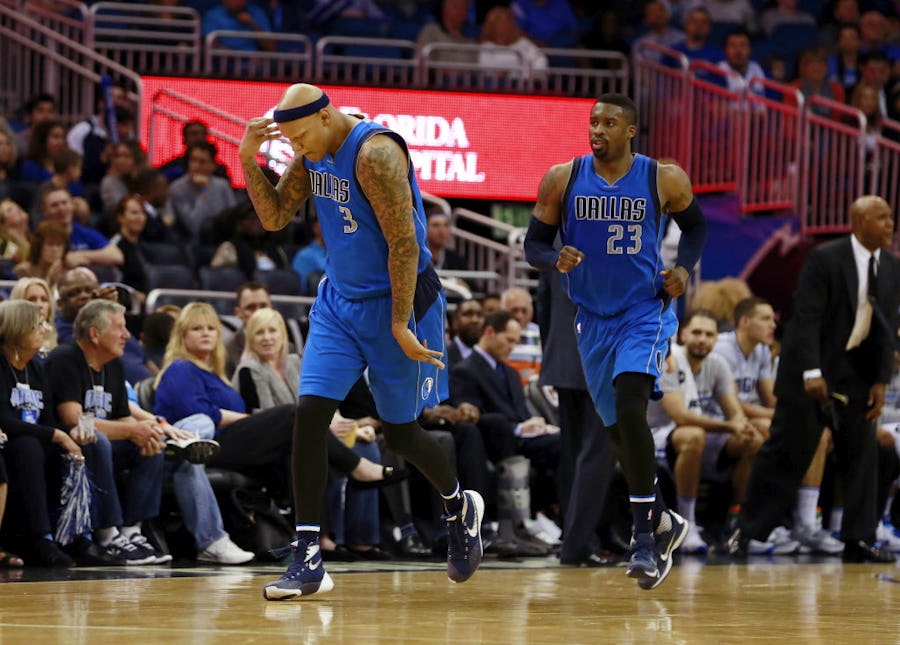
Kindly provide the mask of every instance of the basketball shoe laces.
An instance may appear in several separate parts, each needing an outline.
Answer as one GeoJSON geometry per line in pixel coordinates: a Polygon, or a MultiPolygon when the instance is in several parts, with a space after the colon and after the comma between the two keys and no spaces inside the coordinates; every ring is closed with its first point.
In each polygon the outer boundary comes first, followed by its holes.
{"type": "Polygon", "coordinates": [[[449,529],[448,534],[448,538],[451,542],[450,553],[455,556],[462,555],[467,556],[469,551],[469,540],[466,539],[467,535],[467,528],[465,519],[469,509],[468,497],[463,493],[463,503],[459,512],[453,515],[443,514],[441,519],[447,522],[449,529]]]}
{"type": "Polygon", "coordinates": [[[318,554],[320,563],[321,561],[320,548],[317,542],[306,543],[306,542],[298,539],[288,545],[274,549],[269,551],[274,557],[279,558],[290,552],[293,556],[292,561],[288,567],[282,578],[288,580],[301,580],[303,577],[302,573],[305,568],[310,569],[318,568],[318,564],[308,568],[307,564],[313,564],[314,559],[318,554]],[[303,557],[298,556],[302,551],[303,557]],[[301,548],[301,543],[306,546],[301,548]]]}

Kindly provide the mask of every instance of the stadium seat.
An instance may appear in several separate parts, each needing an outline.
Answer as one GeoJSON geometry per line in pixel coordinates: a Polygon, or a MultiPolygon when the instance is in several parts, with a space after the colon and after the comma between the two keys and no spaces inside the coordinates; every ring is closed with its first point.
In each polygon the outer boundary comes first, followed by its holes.
{"type": "Polygon", "coordinates": [[[299,278],[294,271],[287,269],[278,269],[266,271],[257,271],[255,278],[269,288],[270,293],[282,295],[301,295],[301,286],[299,278]]]}
{"type": "MultiPolygon", "coordinates": [[[[299,276],[290,269],[258,271],[255,277],[269,288],[271,294],[295,296],[304,295],[301,290],[299,276]]],[[[301,319],[307,316],[307,309],[304,305],[274,302],[273,307],[281,313],[285,319],[301,319]]]]}
{"type": "Polygon", "coordinates": [[[248,280],[245,275],[238,267],[213,267],[205,266],[199,268],[199,273],[200,289],[205,290],[214,291],[235,292],[240,285],[248,280]]]}
{"type": "Polygon", "coordinates": [[[798,57],[801,52],[807,48],[818,43],[819,36],[817,27],[813,25],[799,24],[783,24],[777,26],[774,30],[770,39],[771,41],[779,46],[781,53],[792,58],[798,57]]]}
{"type": "Polygon", "coordinates": [[[738,23],[719,22],[719,23],[712,23],[708,44],[713,45],[723,49],[727,35],[742,25],[738,23]]]}
{"type": "Polygon", "coordinates": [[[150,242],[142,241],[139,246],[148,262],[155,265],[174,265],[189,266],[190,263],[188,255],[185,250],[175,244],[160,242],[150,242]]]}
{"type": "Polygon", "coordinates": [[[188,267],[180,265],[148,265],[146,272],[146,287],[148,292],[154,289],[193,289],[195,285],[194,277],[191,271],[188,267]]]}

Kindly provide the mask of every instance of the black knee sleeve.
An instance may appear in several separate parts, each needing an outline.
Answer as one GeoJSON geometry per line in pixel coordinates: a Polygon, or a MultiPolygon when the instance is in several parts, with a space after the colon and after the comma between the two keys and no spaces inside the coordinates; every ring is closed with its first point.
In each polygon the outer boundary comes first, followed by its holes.
{"type": "Polygon", "coordinates": [[[636,373],[623,373],[615,381],[615,402],[620,448],[618,454],[632,494],[648,495],[653,493],[656,468],[653,439],[646,419],[647,405],[655,382],[652,376],[636,373]]]}
{"type": "Polygon", "coordinates": [[[440,493],[445,494],[452,492],[456,485],[456,475],[445,452],[434,438],[415,421],[403,424],[394,424],[383,422],[383,431],[386,444],[388,448],[414,465],[423,473],[440,493]]]}
{"type": "Polygon", "coordinates": [[[654,378],[648,375],[635,373],[623,373],[618,376],[614,384],[615,392],[615,405],[617,417],[617,424],[624,430],[630,427],[634,427],[635,423],[646,424],[646,415],[648,402],[653,390],[654,378]]]}

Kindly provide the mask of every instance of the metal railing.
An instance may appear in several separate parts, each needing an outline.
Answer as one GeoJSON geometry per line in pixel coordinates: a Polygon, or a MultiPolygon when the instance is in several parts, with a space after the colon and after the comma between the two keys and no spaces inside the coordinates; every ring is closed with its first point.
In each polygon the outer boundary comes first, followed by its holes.
{"type": "Polygon", "coordinates": [[[530,278],[531,269],[524,260],[524,229],[499,221],[488,216],[463,208],[456,208],[452,210],[453,234],[456,251],[467,258],[470,268],[474,273],[468,279],[483,281],[487,292],[498,293],[511,286],[536,286],[536,281],[530,278]],[[478,235],[459,225],[460,220],[482,228],[489,232],[488,236],[478,235]]]}
{"type": "Polygon", "coordinates": [[[3,42],[3,54],[0,58],[0,76],[4,92],[19,101],[38,92],[47,92],[57,98],[59,115],[65,122],[72,123],[82,120],[95,112],[94,100],[97,85],[103,75],[109,74],[130,82],[132,98],[139,102],[141,90],[141,77],[133,71],[93,51],[85,45],[60,35],[53,29],[7,3],[1,3],[0,8],[0,38],[3,42]]]}
{"type": "Polygon", "coordinates": [[[656,157],[662,159],[673,159],[687,167],[690,157],[690,136],[691,93],[688,74],[689,62],[685,55],[650,42],[640,43],[635,51],[635,78],[634,97],[638,110],[639,126],[637,150],[648,151],[656,157]],[[654,109],[659,104],[666,105],[665,109],[654,109]]]}
{"type": "Polygon", "coordinates": [[[862,194],[866,184],[866,118],[860,111],[841,103],[820,97],[810,97],[804,115],[804,133],[803,140],[806,145],[800,193],[800,215],[802,232],[811,234],[844,232],[849,230],[849,211],[851,203],[862,194]]]}
{"type": "MultiPolygon", "coordinates": [[[[180,142],[180,132],[184,124],[191,120],[199,119],[210,123],[213,119],[204,119],[208,114],[245,127],[246,120],[173,90],[159,90],[152,98],[150,110],[149,131],[149,149],[151,156],[157,148],[155,140],[159,139],[173,143],[178,142],[177,148],[173,147],[165,159],[150,159],[151,164],[158,165],[184,152],[180,142]]],[[[237,156],[237,151],[240,141],[234,137],[214,128],[210,128],[208,133],[218,140],[220,157],[228,160],[231,168],[241,168],[237,156]]]]}
{"type": "MultiPolygon", "coordinates": [[[[236,296],[235,292],[165,288],[151,290],[147,295],[145,306],[145,312],[151,313],[164,304],[177,304],[181,306],[194,301],[211,302],[227,302],[234,303],[236,296]]],[[[273,304],[273,308],[301,306],[307,308],[314,302],[315,298],[307,296],[293,296],[273,294],[269,297],[273,304]]]]}
{"type": "Polygon", "coordinates": [[[417,86],[427,88],[490,92],[536,93],[554,95],[594,97],[606,92],[626,92],[629,84],[629,67],[627,58],[618,52],[606,52],[576,49],[541,49],[548,62],[547,68],[535,69],[518,51],[512,50],[503,53],[516,60],[514,64],[497,65],[481,62],[480,55],[486,46],[477,44],[439,42],[426,44],[418,53],[419,74],[417,86]]]}
{"type": "Polygon", "coordinates": [[[865,116],[854,108],[819,97],[805,98],[797,88],[763,79],[753,79],[746,88],[734,75],[699,60],[688,64],[680,53],[646,42],[636,49],[634,95],[638,105],[641,130],[636,149],[658,158],[670,158],[686,169],[697,193],[736,191],[744,213],[784,210],[799,213],[802,233],[834,233],[849,230],[849,205],[866,190],[884,196],[894,209],[896,219],[900,210],[900,124],[886,120],[880,124],[882,134],[866,132],[865,116]]]}
{"type": "Polygon", "coordinates": [[[544,94],[589,97],[595,98],[607,92],[627,93],[629,89],[629,59],[619,52],[578,49],[564,49],[548,48],[541,50],[548,60],[548,67],[537,74],[532,72],[532,91],[544,94]]]}
{"type": "Polygon", "coordinates": [[[747,135],[746,131],[748,107],[742,92],[728,90],[729,78],[733,80],[736,76],[704,61],[694,61],[689,65],[690,101],[688,114],[691,134],[686,169],[694,184],[694,189],[696,193],[736,191],[739,187],[747,135]]]}
{"type": "Polygon", "coordinates": [[[800,90],[764,79],[751,80],[745,96],[747,104],[747,138],[743,151],[738,151],[744,166],[741,172],[740,193],[744,212],[786,209],[797,211],[800,207],[798,195],[801,162],[803,129],[801,119],[805,99],[800,90]]]}
{"type": "Polygon", "coordinates": [[[195,9],[188,7],[168,7],[143,3],[135,4],[120,2],[99,2],[91,5],[86,21],[85,38],[97,52],[118,62],[141,74],[162,73],[169,75],[195,75],[199,68],[201,45],[200,16],[195,9]]]}
{"type": "Polygon", "coordinates": [[[333,36],[328,36],[318,40],[315,49],[315,77],[321,82],[337,84],[370,85],[381,87],[412,87],[417,84],[418,72],[418,64],[415,57],[417,49],[416,42],[406,40],[379,38],[364,38],[333,36]]]}
{"type": "Polygon", "coordinates": [[[87,41],[85,34],[85,25],[89,22],[85,20],[89,10],[87,5],[76,0],[54,0],[54,8],[48,8],[42,4],[34,2],[25,2],[21,8],[25,15],[50,28],[59,35],[74,41],[82,43],[87,41]]]}
{"type": "Polygon", "coordinates": [[[302,79],[312,79],[313,65],[313,51],[312,42],[306,35],[267,32],[263,33],[228,30],[215,30],[206,35],[202,72],[206,75],[257,80],[286,81],[296,82],[302,79]],[[256,41],[273,40],[276,45],[290,51],[248,51],[237,49],[232,49],[227,46],[229,39],[256,41]]]}
{"type": "Polygon", "coordinates": [[[483,64],[478,59],[483,47],[478,44],[439,42],[426,44],[419,52],[419,75],[418,86],[431,88],[486,92],[530,92],[532,88],[532,71],[519,51],[509,51],[510,56],[517,61],[512,65],[501,65],[483,64]]]}
{"type": "MultiPolygon", "coordinates": [[[[875,139],[875,149],[870,162],[871,178],[869,192],[882,196],[895,210],[895,230],[900,230],[900,122],[885,119],[880,122],[881,132],[875,139]]],[[[900,236],[895,236],[896,244],[900,245],[900,236]]]]}

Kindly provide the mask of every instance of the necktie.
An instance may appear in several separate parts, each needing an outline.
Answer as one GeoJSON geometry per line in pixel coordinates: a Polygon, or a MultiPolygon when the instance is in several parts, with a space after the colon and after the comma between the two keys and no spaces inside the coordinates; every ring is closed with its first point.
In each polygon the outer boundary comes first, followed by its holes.
{"type": "Polygon", "coordinates": [[[869,259],[867,277],[867,287],[866,298],[858,303],[858,307],[855,321],[845,348],[847,350],[851,350],[859,346],[867,337],[869,333],[872,321],[873,311],[877,297],[877,279],[876,270],[877,262],[873,253],[869,259]]]}
{"type": "Polygon", "coordinates": [[[872,254],[869,259],[868,268],[868,276],[867,295],[870,300],[875,300],[877,297],[877,273],[876,275],[877,262],[874,254],[872,254]]]}
{"type": "Polygon", "coordinates": [[[511,393],[508,375],[507,375],[505,362],[498,361],[495,369],[499,379],[502,387],[507,396],[511,397],[511,393]]]}

